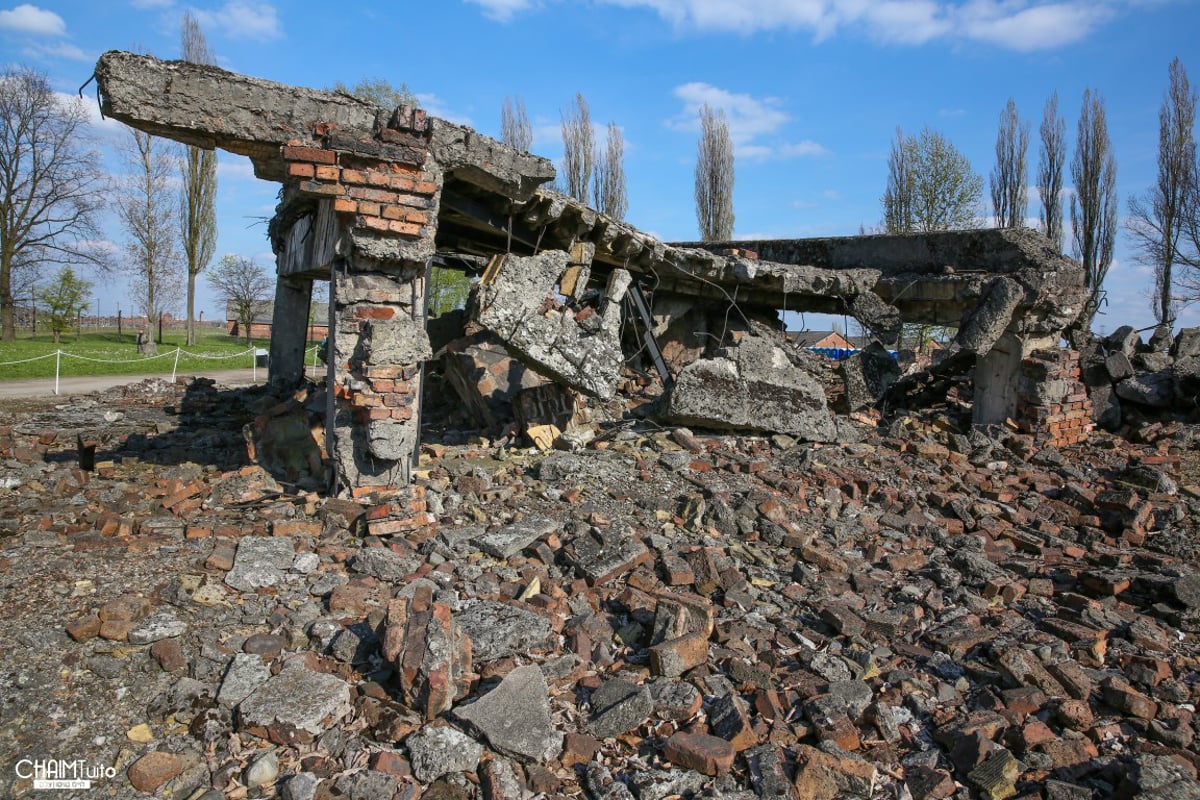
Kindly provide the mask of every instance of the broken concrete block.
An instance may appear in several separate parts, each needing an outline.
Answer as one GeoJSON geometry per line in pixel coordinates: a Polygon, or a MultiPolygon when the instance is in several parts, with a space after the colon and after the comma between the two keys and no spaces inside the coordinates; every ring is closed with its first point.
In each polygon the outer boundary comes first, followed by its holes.
{"type": "Polygon", "coordinates": [[[245,537],[239,540],[233,567],[225,577],[225,583],[241,591],[254,591],[260,588],[274,586],[282,583],[285,579],[285,574],[291,567],[295,557],[294,547],[290,539],[278,537],[245,537]]]}
{"type": "Polygon", "coordinates": [[[1173,375],[1170,369],[1155,373],[1145,373],[1132,376],[1116,384],[1115,392],[1122,399],[1152,408],[1167,408],[1172,404],[1174,397],[1173,375]]]}
{"type": "Polygon", "coordinates": [[[289,664],[279,673],[252,691],[238,706],[238,719],[242,730],[284,745],[308,744],[352,710],[349,685],[337,676],[312,671],[300,664],[289,664]]]}
{"type": "Polygon", "coordinates": [[[509,350],[535,369],[581,392],[604,399],[613,397],[623,361],[619,340],[620,304],[610,304],[604,313],[600,330],[592,332],[577,325],[570,309],[544,309],[544,300],[554,289],[567,266],[568,253],[561,251],[548,251],[533,257],[497,256],[499,267],[486,273],[479,289],[478,320],[502,339],[509,350]]]}
{"type": "Polygon", "coordinates": [[[460,731],[444,725],[427,725],[404,740],[409,752],[413,775],[419,780],[428,784],[446,774],[474,771],[483,755],[484,749],[482,745],[460,731]]]}
{"type": "Polygon", "coordinates": [[[823,389],[815,377],[793,363],[779,346],[763,337],[748,336],[738,346],[721,350],[716,357],[695,361],[681,371],[667,401],[664,417],[674,423],[715,428],[785,433],[809,441],[827,442],[837,440],[837,430],[827,405],[823,389]]]}
{"type": "Polygon", "coordinates": [[[647,687],[633,684],[623,680],[614,678],[607,681],[594,691],[591,698],[592,712],[588,722],[588,731],[599,739],[613,738],[634,729],[640,725],[650,716],[654,709],[654,702],[647,687]]]}
{"type": "Polygon", "coordinates": [[[459,707],[455,712],[456,716],[478,729],[497,752],[525,760],[544,763],[556,757],[562,750],[563,734],[555,730],[550,714],[548,688],[542,670],[534,665],[517,668],[506,675],[499,685],[473,703],[459,707]]]}
{"type": "Polygon", "coordinates": [[[490,601],[478,601],[455,614],[455,621],[461,630],[470,637],[474,662],[481,663],[519,653],[524,653],[548,646],[553,636],[553,628],[545,618],[520,606],[490,601]]]}
{"type": "Polygon", "coordinates": [[[587,532],[572,539],[565,547],[566,557],[580,576],[586,578],[591,585],[602,584],[633,569],[649,557],[647,549],[627,525],[617,528],[604,529],[592,527],[587,532]]]}
{"type": "Polygon", "coordinates": [[[847,410],[851,412],[874,405],[900,376],[899,362],[879,342],[873,342],[849,358],[839,362],[838,370],[841,374],[845,385],[847,410]]]}
{"type": "Polygon", "coordinates": [[[511,524],[489,533],[484,534],[472,540],[473,544],[487,554],[500,559],[507,559],[517,554],[543,537],[559,529],[560,523],[546,518],[535,518],[511,524]]]}

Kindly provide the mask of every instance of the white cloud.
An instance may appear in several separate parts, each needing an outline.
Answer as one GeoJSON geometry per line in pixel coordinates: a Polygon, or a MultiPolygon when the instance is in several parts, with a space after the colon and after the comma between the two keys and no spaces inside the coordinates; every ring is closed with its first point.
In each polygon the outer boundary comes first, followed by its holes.
{"type": "Polygon", "coordinates": [[[482,7],[485,16],[503,22],[510,20],[517,12],[524,11],[532,6],[531,0],[467,0],[482,7]]]}
{"type": "Polygon", "coordinates": [[[252,3],[245,0],[228,0],[216,11],[202,10],[193,10],[194,15],[202,27],[218,29],[231,38],[262,40],[274,39],[282,35],[280,21],[275,7],[269,3],[252,3]]]}
{"type": "Polygon", "coordinates": [[[253,165],[248,157],[228,153],[220,150],[218,156],[217,171],[219,179],[246,180],[252,181],[257,180],[254,174],[253,165]]]}
{"type": "Polygon", "coordinates": [[[33,44],[23,49],[22,53],[28,57],[39,60],[58,59],[85,61],[91,61],[92,57],[80,48],[67,42],[60,42],[52,44],[33,44]]]}
{"type": "Polygon", "coordinates": [[[66,32],[66,26],[64,20],[57,14],[29,4],[21,4],[10,10],[0,10],[0,28],[28,34],[47,36],[63,36],[66,32]]]}
{"type": "MultiPolygon", "coordinates": [[[[724,0],[597,0],[602,3],[627,8],[649,9],[680,31],[751,34],[761,31],[808,31],[818,43],[845,30],[858,31],[883,42],[912,45],[943,39],[955,42],[980,42],[1021,51],[1029,51],[1056,48],[1084,39],[1123,8],[1138,5],[1140,0],[875,0],[738,0],[737,4],[724,0]]],[[[534,0],[468,0],[482,7],[487,16],[504,22],[535,5],[534,0]]]]}
{"type": "Polygon", "coordinates": [[[1112,17],[1114,11],[1102,3],[1088,4],[1071,2],[1034,5],[1013,11],[1013,3],[979,0],[963,7],[959,15],[959,31],[968,38],[1022,51],[1049,49],[1073,43],[1085,38],[1098,26],[1112,17]]]}
{"type": "Polygon", "coordinates": [[[705,105],[725,113],[729,132],[737,157],[752,161],[820,155],[829,153],[820,143],[809,140],[791,143],[779,140],[777,135],[788,123],[790,117],[781,109],[782,101],[775,97],[756,98],[748,94],[739,94],[701,82],[693,82],[675,87],[674,94],[684,103],[681,111],[667,122],[668,127],[681,131],[699,131],[699,111],[705,105]]]}

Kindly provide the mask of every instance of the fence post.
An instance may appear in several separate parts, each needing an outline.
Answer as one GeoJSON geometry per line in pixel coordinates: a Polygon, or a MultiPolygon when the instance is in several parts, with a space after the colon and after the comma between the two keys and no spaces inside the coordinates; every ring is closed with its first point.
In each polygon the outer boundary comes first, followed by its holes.
{"type": "Polygon", "coordinates": [[[172,373],[172,382],[176,381],[177,369],[178,363],[181,350],[177,346],[175,353],[175,355],[172,373]]]}
{"type": "Polygon", "coordinates": [[[59,392],[60,366],[61,360],[61,350],[56,350],[55,355],[56,359],[55,378],[55,385],[54,394],[58,396],[59,392]]]}

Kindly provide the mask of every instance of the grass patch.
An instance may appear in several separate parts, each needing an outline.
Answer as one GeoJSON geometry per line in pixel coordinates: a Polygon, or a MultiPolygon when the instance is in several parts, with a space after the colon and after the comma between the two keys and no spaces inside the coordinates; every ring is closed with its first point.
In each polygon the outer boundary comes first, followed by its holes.
{"type": "Polygon", "coordinates": [[[197,331],[197,345],[184,347],[186,335],[183,331],[165,332],[156,357],[137,354],[136,332],[127,330],[120,335],[114,330],[87,331],[77,340],[73,333],[64,334],[59,345],[55,345],[51,334],[25,335],[12,342],[0,342],[0,380],[53,379],[55,374],[55,350],[62,350],[59,375],[64,378],[103,375],[170,375],[175,364],[175,348],[182,348],[176,371],[180,374],[252,367],[252,355],[248,352],[251,348],[268,349],[269,339],[255,339],[249,348],[244,339],[235,339],[222,331],[197,331]]]}

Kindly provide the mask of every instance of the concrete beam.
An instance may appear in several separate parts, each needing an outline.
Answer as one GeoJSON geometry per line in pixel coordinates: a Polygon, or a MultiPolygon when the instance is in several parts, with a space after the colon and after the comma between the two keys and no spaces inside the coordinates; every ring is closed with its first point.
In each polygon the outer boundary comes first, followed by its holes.
{"type": "MultiPolygon", "coordinates": [[[[143,131],[207,149],[219,148],[251,157],[258,177],[283,182],[287,169],[278,149],[290,142],[346,150],[386,159],[388,142],[379,143],[375,134],[387,127],[396,110],[380,108],[347,94],[293,86],[242,75],[211,66],[162,59],[111,50],[100,57],[95,69],[104,114],[143,131]]],[[[521,201],[528,199],[539,185],[554,178],[554,168],[548,159],[522,153],[468,128],[417,112],[418,118],[429,131],[429,154],[456,180],[521,201]]]]}

